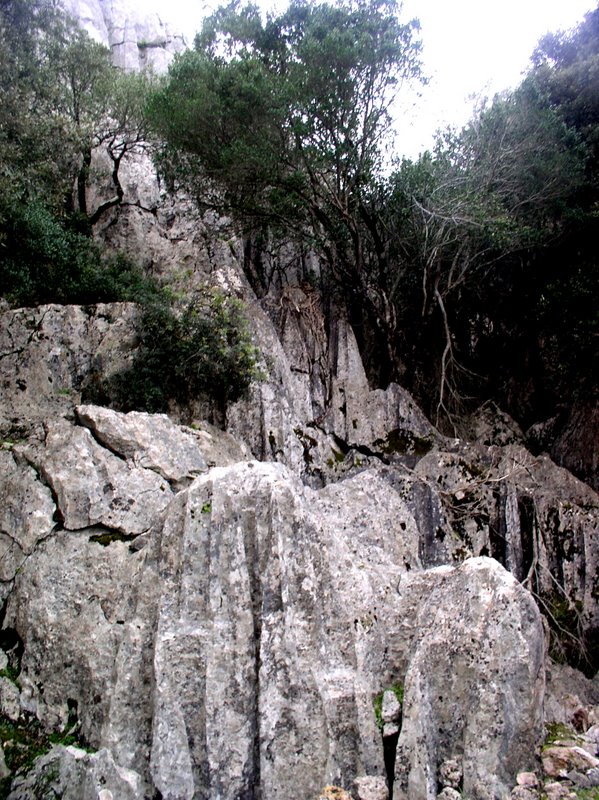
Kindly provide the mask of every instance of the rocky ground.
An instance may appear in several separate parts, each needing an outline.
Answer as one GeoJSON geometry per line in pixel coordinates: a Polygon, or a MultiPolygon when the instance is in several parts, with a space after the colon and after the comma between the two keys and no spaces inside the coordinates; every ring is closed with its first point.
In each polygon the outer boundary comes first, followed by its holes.
{"type": "Polygon", "coordinates": [[[271,374],[229,413],[229,434],[200,421],[183,426],[163,415],[125,414],[78,402],[91,368],[109,373],[134,345],[132,306],[52,307],[4,312],[2,323],[3,446],[1,519],[4,673],[0,683],[6,763],[13,766],[11,798],[34,798],[51,786],[56,796],[84,798],[300,798],[333,797],[342,790],[362,800],[387,797],[391,780],[394,798],[501,798],[563,797],[574,791],[597,792],[597,682],[551,660],[577,657],[597,625],[597,495],[547,458],[530,456],[505,418],[485,412],[478,421],[478,442],[450,440],[436,432],[401,388],[370,392],[349,329],[341,340],[333,396],[345,398],[343,407],[330,405],[317,423],[300,414],[315,409],[308,373],[303,398],[290,362],[306,346],[299,335],[284,347],[268,315],[255,304],[254,331],[271,343],[271,374]],[[24,774],[15,769],[14,751],[35,721],[58,742],[24,774]]]}

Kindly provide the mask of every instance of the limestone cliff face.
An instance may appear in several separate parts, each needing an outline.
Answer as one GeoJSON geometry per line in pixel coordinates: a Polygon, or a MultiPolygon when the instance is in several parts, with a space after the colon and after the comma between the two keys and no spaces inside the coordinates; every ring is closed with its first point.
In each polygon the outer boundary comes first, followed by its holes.
{"type": "MultiPolygon", "coordinates": [[[[156,213],[128,205],[104,234],[141,254],[182,286],[208,280],[246,299],[255,340],[265,357],[265,379],[227,413],[227,434],[197,420],[187,429],[161,415],[122,414],[79,403],[90,376],[109,374],[127,362],[135,348],[135,306],[114,304],[89,308],[52,306],[3,312],[0,327],[3,449],[0,454],[3,633],[18,686],[0,677],[0,707],[20,724],[33,716],[49,731],[72,726],[94,752],[56,747],[26,776],[14,776],[12,797],[33,800],[54,774],[56,791],[72,798],[174,798],[314,798],[324,785],[384,787],[392,777],[394,798],[433,799],[444,786],[448,765],[457,764],[458,785],[470,798],[502,798],[523,770],[535,770],[542,735],[547,642],[540,611],[566,635],[551,638],[551,653],[562,658],[591,641],[598,624],[597,555],[599,497],[547,458],[529,455],[506,419],[496,419],[492,438],[482,422],[478,443],[444,438],[435,430],[401,387],[370,391],[351,328],[339,319],[335,353],[327,351],[320,309],[304,286],[278,288],[258,302],[244,276],[235,241],[226,240],[186,206],[156,196],[156,213]],[[375,704],[384,690],[401,683],[404,692],[401,730],[382,740],[375,704]],[[175,267],[185,253],[187,267],[183,279],[175,267]]],[[[563,716],[561,695],[554,689],[550,714],[563,716]]],[[[155,180],[147,169],[141,191],[155,180]]]]}
{"type": "MultiPolygon", "coordinates": [[[[3,630],[17,684],[0,677],[0,709],[18,724],[35,716],[47,731],[74,728],[93,753],[71,747],[54,749],[26,776],[14,776],[12,799],[33,800],[52,777],[59,796],[89,800],[112,798],[291,798],[313,800],[324,785],[383,787],[393,777],[393,798],[433,799],[444,786],[449,765],[457,765],[457,785],[469,798],[503,798],[522,770],[537,770],[542,729],[547,644],[540,613],[565,634],[551,639],[552,655],[570,658],[598,629],[597,552],[599,497],[546,457],[530,456],[506,420],[496,422],[493,440],[483,424],[478,443],[447,439],[437,433],[401,387],[370,391],[351,328],[339,320],[334,355],[326,350],[319,307],[299,284],[257,301],[243,273],[234,242],[210,235],[209,222],[157,197],[157,213],[129,206],[106,232],[134,251],[146,230],[144,256],[182,282],[173,266],[187,252],[186,281],[211,281],[246,299],[256,342],[265,356],[266,378],[227,413],[227,434],[197,420],[187,429],[161,415],[122,414],[79,403],[90,375],[108,374],[127,362],[135,348],[135,307],[116,304],[89,308],[52,306],[3,312],[0,327],[2,404],[0,464],[3,630]],[[375,704],[384,690],[401,683],[404,691],[401,729],[382,740],[375,704]]],[[[553,689],[550,719],[566,714],[559,690],[553,689]]]]}
{"type": "MultiPolygon", "coordinates": [[[[277,419],[299,447],[254,460],[250,446],[204,424],[183,428],[162,415],[124,414],[76,403],[93,346],[103,353],[96,363],[108,371],[121,359],[130,306],[99,307],[95,312],[57,306],[3,315],[3,394],[14,434],[2,454],[2,576],[5,639],[20,644],[10,657],[19,673],[14,716],[35,715],[47,729],[61,730],[76,718],[77,733],[95,752],[56,748],[28,776],[14,780],[12,798],[36,798],[49,772],[59,772],[65,797],[96,798],[103,789],[115,797],[214,798],[314,798],[325,783],[350,786],[394,776],[394,798],[435,798],[442,784],[446,763],[459,763],[459,785],[472,798],[503,798],[520,771],[537,769],[536,751],[542,739],[545,643],[541,616],[558,581],[565,597],[581,604],[581,628],[596,626],[596,543],[599,509],[595,493],[544,458],[536,460],[519,445],[476,445],[440,438],[399,388],[370,394],[356,375],[336,374],[358,424],[348,439],[345,413],[311,429],[300,411],[290,375],[282,385],[270,379],[259,386],[255,419],[277,419]],[[376,696],[397,683],[404,687],[403,720],[390,773],[375,712],[376,696]],[[343,461],[324,459],[344,440],[349,448],[343,461]],[[49,358],[55,339],[70,360],[49,358]],[[320,437],[308,441],[299,424],[320,437]]],[[[283,348],[270,354],[280,375],[288,368],[283,348]]],[[[268,329],[266,316],[256,316],[257,330],[268,329]]],[[[0,702],[6,707],[10,687],[0,688],[0,702]]],[[[252,442],[264,448],[265,428],[252,442]]]]}
{"type": "Polygon", "coordinates": [[[182,32],[174,30],[168,19],[168,7],[163,14],[144,12],[143,5],[132,0],[62,0],[63,6],[93,38],[111,49],[115,65],[123,69],[134,71],[150,66],[157,72],[165,72],[174,54],[181,51],[186,45],[182,32]]]}

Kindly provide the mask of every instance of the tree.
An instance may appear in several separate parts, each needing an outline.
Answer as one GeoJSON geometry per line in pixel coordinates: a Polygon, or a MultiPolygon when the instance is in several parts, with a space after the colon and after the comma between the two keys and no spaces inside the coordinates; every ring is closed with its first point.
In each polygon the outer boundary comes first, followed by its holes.
{"type": "Polygon", "coordinates": [[[131,73],[119,72],[113,76],[110,94],[105,111],[92,130],[84,153],[83,168],[79,173],[78,186],[84,191],[80,192],[79,208],[84,213],[89,214],[89,221],[92,226],[110,209],[121,204],[124,198],[124,192],[120,179],[120,169],[124,159],[129,155],[146,151],[149,133],[145,117],[145,103],[153,77],[145,73],[131,73]],[[100,204],[93,212],[88,211],[87,204],[83,205],[93,148],[104,148],[112,163],[111,177],[115,195],[100,204]]]}
{"type": "Polygon", "coordinates": [[[64,32],[63,18],[56,4],[50,0],[2,0],[0,7],[0,183],[3,210],[24,199],[44,198],[45,203],[54,208],[62,207],[66,195],[74,158],[74,143],[63,114],[55,112],[57,81],[47,79],[52,62],[51,52],[56,41],[63,40],[64,32]]]}
{"type": "Polygon", "coordinates": [[[367,360],[380,369],[379,380],[385,383],[393,366],[394,321],[386,285],[388,266],[379,223],[371,213],[370,194],[382,170],[385,143],[390,135],[389,107],[403,81],[420,78],[415,22],[400,24],[394,0],[337,4],[313,4],[294,0],[286,11],[263,22],[257,6],[230,4],[209,17],[195,42],[195,50],[178,56],[170,70],[167,82],[152,97],[149,114],[156,131],[168,143],[161,157],[164,173],[192,188],[201,204],[233,215],[249,233],[267,229],[270,237],[278,232],[318,254],[325,267],[326,292],[347,308],[364,352],[371,346],[378,357],[367,360]]]}
{"type": "MultiPolygon", "coordinates": [[[[0,180],[6,208],[17,201],[40,201],[58,213],[75,211],[88,216],[86,189],[92,150],[101,145],[106,146],[115,166],[113,178],[119,203],[122,199],[122,190],[118,178],[118,168],[125,153],[141,148],[146,133],[142,114],[148,77],[120,73],[112,66],[110,50],[94,41],[71,20],[54,0],[0,0],[0,97],[0,180]]],[[[93,224],[103,211],[98,209],[89,213],[93,224]]]]}
{"type": "Polygon", "coordinates": [[[53,113],[64,115],[77,151],[75,182],[77,187],[72,208],[88,218],[91,225],[95,224],[108,209],[121,204],[124,194],[119,177],[121,163],[127,154],[144,150],[147,133],[143,112],[150,76],[146,74],[126,73],[114,68],[108,48],[95,42],[83,31],[67,20],[63,36],[54,38],[50,50],[49,73],[46,77],[47,86],[55,86],[53,113]],[[104,147],[113,164],[112,177],[115,195],[92,211],[87,207],[87,189],[93,149],[104,147]]]}
{"type": "MultiPolygon", "coordinates": [[[[483,108],[461,132],[445,131],[439,138],[435,152],[425,154],[416,164],[406,163],[390,179],[391,192],[384,205],[388,229],[393,230],[405,256],[395,247],[394,264],[399,274],[394,297],[402,329],[413,332],[409,348],[413,372],[419,351],[427,354],[429,365],[418,364],[419,380],[427,372],[425,396],[436,396],[436,405],[429,408],[438,424],[465,413],[470,396],[477,397],[488,369],[479,356],[493,329],[507,333],[497,314],[499,298],[512,293],[523,265],[561,236],[567,224],[565,209],[574,199],[584,177],[585,152],[555,111],[545,105],[533,81],[525,81],[518,90],[496,98],[483,108]],[[417,302],[420,308],[420,321],[414,316],[417,302]],[[411,293],[407,295],[405,285],[412,281],[411,293]],[[420,288],[419,299],[414,291],[414,284],[420,288]]],[[[536,275],[533,281],[530,265],[527,272],[532,284],[543,285],[536,275]]]]}
{"type": "Polygon", "coordinates": [[[53,0],[0,0],[0,289],[13,303],[62,302],[119,295],[113,275],[103,276],[101,255],[90,239],[91,227],[105,211],[124,199],[118,175],[123,156],[143,146],[145,131],[142,112],[147,78],[120,74],[112,67],[109,50],[89,39],[53,0]],[[91,211],[87,205],[87,181],[93,148],[103,144],[112,159],[115,196],[91,211]]]}
{"type": "Polygon", "coordinates": [[[533,54],[531,75],[548,105],[555,110],[568,127],[578,132],[587,145],[590,157],[589,166],[596,180],[599,164],[599,7],[586,15],[582,23],[571,31],[548,34],[539,43],[533,54]]]}

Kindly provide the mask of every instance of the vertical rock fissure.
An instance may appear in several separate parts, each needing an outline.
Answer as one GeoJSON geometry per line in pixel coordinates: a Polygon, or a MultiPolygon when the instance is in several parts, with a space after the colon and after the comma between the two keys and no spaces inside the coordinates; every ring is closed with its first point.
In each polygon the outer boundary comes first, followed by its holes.
{"type": "Polygon", "coordinates": [[[518,498],[518,512],[520,521],[521,553],[522,562],[520,571],[523,578],[528,575],[535,559],[535,537],[536,515],[535,507],[533,499],[527,496],[522,496],[518,498]]]}
{"type": "Polygon", "coordinates": [[[389,795],[390,800],[392,800],[394,787],[397,746],[401,730],[403,718],[403,686],[395,683],[392,688],[385,690],[380,701],[380,720],[383,748],[383,755],[389,795]]]}
{"type": "Polygon", "coordinates": [[[389,794],[389,800],[393,800],[393,795],[396,757],[397,751],[397,745],[399,738],[401,727],[401,719],[398,732],[383,737],[383,754],[389,794]]]}
{"type": "Polygon", "coordinates": [[[257,540],[260,534],[257,525],[246,532],[246,555],[252,611],[254,652],[253,656],[254,676],[254,683],[251,709],[253,733],[252,756],[251,763],[248,767],[248,792],[247,796],[248,800],[261,800],[260,732],[260,668],[262,629],[262,591],[260,573],[259,544],[257,540]]]}

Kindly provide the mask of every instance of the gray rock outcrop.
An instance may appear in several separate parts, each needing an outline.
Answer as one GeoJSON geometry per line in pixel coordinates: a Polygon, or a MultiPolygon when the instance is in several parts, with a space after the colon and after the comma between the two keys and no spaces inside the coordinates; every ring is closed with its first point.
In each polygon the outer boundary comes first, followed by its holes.
{"type": "Polygon", "coordinates": [[[544,686],[544,648],[540,616],[533,600],[509,573],[497,571],[486,558],[466,562],[452,577],[452,591],[461,601],[449,600],[437,588],[419,609],[418,625],[419,635],[406,675],[402,730],[398,744],[396,766],[397,798],[435,798],[444,784],[439,773],[439,766],[447,759],[456,759],[461,766],[464,794],[469,797],[492,798],[504,796],[515,782],[513,772],[505,766],[519,763],[523,769],[537,766],[529,741],[540,740],[543,726],[542,701],[544,686]],[[526,697],[520,692],[523,685],[527,686],[526,697]]]}
{"type": "Polygon", "coordinates": [[[54,516],[56,509],[50,490],[39,481],[36,472],[28,464],[17,458],[8,450],[0,451],[0,495],[4,498],[0,511],[0,585],[3,600],[6,596],[10,582],[27,557],[33,552],[37,544],[51,533],[55,526],[54,516]]]}
{"type": "Polygon", "coordinates": [[[95,406],[86,405],[77,407],[78,420],[89,429],[93,435],[104,447],[131,462],[136,466],[156,472],[166,480],[178,484],[186,479],[190,479],[207,469],[207,465],[191,430],[185,430],[175,424],[165,415],[131,412],[125,415],[117,414],[108,409],[95,406]]]}
{"type": "MultiPolygon", "coordinates": [[[[41,541],[19,570],[7,603],[4,626],[15,631],[22,641],[20,705],[50,727],[62,729],[76,707],[82,737],[96,748],[107,748],[117,767],[139,776],[138,798],[157,788],[164,798],[233,798],[252,795],[259,785],[263,798],[289,797],[312,798],[325,783],[350,786],[359,776],[385,777],[382,743],[372,707],[375,696],[393,683],[405,681],[404,722],[399,750],[406,780],[416,786],[421,769],[435,772],[440,757],[458,757],[474,797],[492,797],[529,764],[541,723],[543,634],[539,614],[530,596],[495,560],[482,558],[455,567],[421,568],[421,519],[401,493],[401,475],[390,481],[389,468],[367,470],[317,491],[305,486],[281,464],[244,461],[203,471],[187,488],[162,486],[173,453],[156,451],[143,467],[139,448],[170,423],[163,418],[80,407],[77,426],[64,422],[35,453],[43,477],[52,486],[64,528],[41,541]],[[77,508],[93,510],[111,458],[131,473],[147,473],[156,483],[145,495],[142,522],[134,529],[120,518],[99,520],[90,510],[72,520],[71,493],[77,491],[77,508]],[[83,478],[67,491],[54,475],[59,465],[83,478]],[[408,742],[421,737],[441,744],[412,754],[408,742]],[[488,737],[487,757],[474,763],[474,746],[488,737]],[[453,695],[448,706],[435,698],[440,685],[453,695]],[[476,695],[482,685],[499,681],[495,693],[476,695]],[[449,632],[455,652],[438,653],[449,632]],[[464,669],[456,673],[454,658],[463,659],[464,669]],[[422,704],[437,710],[423,717],[422,704]]],[[[138,498],[138,486],[125,473],[111,473],[120,510],[138,498]]],[[[192,448],[193,436],[173,425],[173,434],[192,448]]],[[[191,449],[182,449],[182,474],[191,454],[191,449]]],[[[88,764],[80,787],[92,786],[88,764]]],[[[194,464],[203,463],[198,445],[194,464]]]]}
{"type": "MultiPolygon", "coordinates": [[[[132,306],[52,308],[6,312],[4,373],[7,449],[3,451],[5,503],[1,531],[7,550],[2,576],[6,608],[4,626],[22,642],[19,704],[49,728],[62,729],[76,707],[80,734],[93,748],[106,749],[118,767],[139,776],[139,798],[159,790],[165,798],[236,798],[258,786],[265,800],[293,795],[310,800],[327,784],[351,787],[356,779],[386,779],[383,748],[373,709],[374,697],[398,682],[406,684],[393,797],[430,798],[443,789],[442,764],[456,760],[463,788],[474,798],[499,798],[512,787],[519,771],[535,769],[535,749],[542,739],[543,634],[535,604],[518,580],[531,589],[544,609],[555,600],[555,585],[577,610],[578,631],[592,631],[597,619],[597,495],[545,457],[533,458],[521,445],[467,444],[440,436],[399,387],[369,392],[351,335],[340,341],[352,366],[333,379],[338,398],[346,385],[346,401],[317,419],[310,375],[296,377],[292,343],[284,350],[267,315],[258,309],[252,320],[261,342],[273,342],[270,378],[255,387],[253,400],[240,402],[228,415],[229,430],[247,435],[250,447],[205,424],[186,429],[162,415],[128,414],[76,403],[90,370],[109,372],[128,359],[134,342],[132,306]],[[56,345],[57,336],[69,360],[50,357],[56,345]]],[[[81,786],[90,786],[92,765],[78,761],[81,786]]]]}
{"type": "Polygon", "coordinates": [[[107,376],[127,365],[136,342],[134,327],[137,312],[134,304],[116,303],[88,307],[53,305],[4,311],[1,315],[0,334],[0,384],[2,395],[0,410],[0,437],[13,443],[27,435],[44,421],[71,412],[75,403],[80,402],[82,388],[95,374],[107,376]]]}
{"type": "Polygon", "coordinates": [[[184,36],[169,23],[168,13],[150,13],[131,0],[62,0],[63,6],[81,25],[92,38],[110,48],[115,66],[130,71],[137,71],[149,66],[157,73],[165,72],[175,53],[180,52],[185,46],[184,36]]]}
{"type": "MultiPolygon", "coordinates": [[[[519,427],[497,409],[487,408],[470,421],[470,442],[441,436],[402,387],[370,388],[354,333],[345,319],[327,320],[311,284],[290,273],[263,286],[258,300],[242,267],[244,246],[227,221],[199,212],[182,196],[165,199],[146,152],[124,159],[120,176],[126,202],[101,217],[94,234],[185,295],[207,283],[245,300],[253,337],[262,354],[264,378],[226,412],[226,433],[202,420],[202,405],[170,409],[170,415],[124,414],[82,402],[95,383],[130,364],[137,345],[134,304],[24,308],[0,313],[0,598],[3,604],[0,658],[0,713],[15,728],[71,733],[94,752],[71,746],[54,746],[25,774],[13,775],[11,800],[33,800],[48,793],[76,800],[253,800],[334,798],[420,800],[465,796],[472,800],[525,800],[569,796],[570,787],[595,785],[598,685],[572,668],[553,664],[546,654],[588,667],[599,620],[599,497],[545,455],[531,456],[519,427]],[[582,740],[555,742],[556,752],[545,751],[546,784],[539,754],[546,722],[573,725],[582,735],[588,758],[574,750],[582,740]]],[[[182,42],[158,16],[143,22],[127,0],[69,0],[68,5],[94,37],[112,47],[115,63],[127,69],[165,66],[182,42]]],[[[88,201],[94,209],[111,191],[108,166],[97,151],[88,201]]]]}

